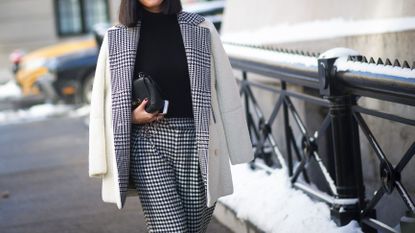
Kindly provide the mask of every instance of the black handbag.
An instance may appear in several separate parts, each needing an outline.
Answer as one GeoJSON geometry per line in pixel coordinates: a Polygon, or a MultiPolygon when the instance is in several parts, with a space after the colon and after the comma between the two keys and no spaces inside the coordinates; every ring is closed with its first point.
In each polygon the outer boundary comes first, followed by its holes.
{"type": "Polygon", "coordinates": [[[161,113],[167,113],[168,104],[168,100],[164,100],[160,87],[157,84],[151,77],[143,72],[138,72],[138,78],[133,81],[132,88],[132,111],[146,98],[149,100],[145,107],[145,111],[149,113],[153,113],[157,111],[161,113]]]}

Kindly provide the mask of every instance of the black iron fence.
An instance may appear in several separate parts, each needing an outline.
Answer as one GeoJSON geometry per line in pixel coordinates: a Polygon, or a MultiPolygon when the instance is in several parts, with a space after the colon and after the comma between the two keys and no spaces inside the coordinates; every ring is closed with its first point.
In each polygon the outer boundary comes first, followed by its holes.
{"type": "Polygon", "coordinates": [[[223,42],[233,67],[242,71],[242,80],[238,81],[240,85],[240,92],[245,102],[246,114],[255,152],[255,158],[263,158],[269,166],[274,166],[273,161],[277,161],[279,166],[286,170],[294,187],[330,205],[332,217],[338,225],[344,225],[353,219],[358,220],[365,232],[415,232],[415,206],[410,194],[400,180],[402,172],[415,153],[415,140],[394,166],[390,161],[361,114],[365,114],[405,124],[411,127],[415,126],[415,120],[358,105],[359,97],[367,97],[406,105],[415,106],[415,70],[405,60],[402,64],[397,60],[393,61],[369,58],[360,55],[355,51],[347,49],[334,49],[322,54],[312,54],[296,51],[283,50],[269,47],[223,42]],[[362,173],[362,159],[359,134],[359,127],[365,136],[376,155],[380,165],[379,189],[373,195],[365,195],[365,185],[362,173]],[[375,208],[383,196],[390,195],[394,190],[398,193],[407,209],[405,216],[401,216],[399,228],[389,226],[376,218],[375,208]],[[318,130],[311,133],[292,99],[295,99],[326,108],[326,113],[318,130]],[[279,96],[275,103],[269,116],[265,116],[252,88],[258,88],[265,91],[278,92],[279,96]],[[313,162],[326,182],[326,190],[316,189],[309,177],[309,169],[307,165],[313,162]],[[249,73],[257,74],[277,81],[280,85],[272,86],[248,77],[249,73]],[[278,131],[273,133],[272,126],[281,111],[283,124],[278,125],[278,131]],[[325,138],[329,145],[323,160],[321,153],[321,138],[325,138]],[[310,94],[305,91],[290,90],[286,85],[292,85],[314,91],[317,95],[310,94]],[[284,151],[277,143],[276,134],[283,134],[284,142],[284,151]],[[294,127],[299,133],[294,134],[294,127]]]}

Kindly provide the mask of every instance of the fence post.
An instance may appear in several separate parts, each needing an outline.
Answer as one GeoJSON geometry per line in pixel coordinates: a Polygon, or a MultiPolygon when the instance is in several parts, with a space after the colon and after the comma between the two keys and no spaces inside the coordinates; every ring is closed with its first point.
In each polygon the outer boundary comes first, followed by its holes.
{"type": "MultiPolygon", "coordinates": [[[[353,117],[351,107],[357,103],[355,97],[344,92],[341,83],[335,81],[336,68],[334,64],[338,57],[344,56],[345,49],[339,50],[334,49],[322,54],[318,60],[318,65],[320,88],[320,94],[329,101],[329,114],[331,121],[333,147],[335,172],[335,181],[338,194],[337,199],[358,199],[357,204],[351,205],[334,205],[331,210],[332,217],[337,224],[342,226],[348,223],[352,220],[359,220],[360,212],[364,204],[364,190],[362,172],[358,127],[357,123],[353,117]]],[[[350,55],[358,55],[354,50],[348,50],[350,55]]]]}

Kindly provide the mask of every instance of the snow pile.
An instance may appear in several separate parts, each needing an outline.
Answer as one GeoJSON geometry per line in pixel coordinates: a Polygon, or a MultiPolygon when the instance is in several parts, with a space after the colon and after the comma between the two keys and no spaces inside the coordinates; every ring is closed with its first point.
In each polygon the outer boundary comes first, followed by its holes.
{"type": "Polygon", "coordinates": [[[72,117],[88,117],[90,112],[90,105],[86,105],[82,106],[73,110],[74,111],[69,112],[69,116],[72,117]]]}
{"type": "Polygon", "coordinates": [[[238,218],[248,220],[266,232],[291,233],[317,232],[332,233],[360,233],[362,232],[357,222],[353,221],[343,227],[337,227],[335,223],[330,219],[330,211],[328,206],[324,203],[314,201],[302,191],[291,188],[290,183],[285,171],[281,169],[276,169],[274,173],[268,174],[263,170],[258,169],[253,171],[245,164],[231,165],[234,187],[234,193],[218,200],[236,211],[238,218]]]}
{"type": "Polygon", "coordinates": [[[384,76],[392,76],[400,78],[409,78],[414,79],[415,77],[415,70],[413,70],[409,68],[404,68],[393,66],[378,65],[373,63],[368,64],[368,63],[355,62],[351,61],[347,61],[347,57],[343,57],[336,60],[335,65],[337,67],[337,71],[347,71],[364,72],[376,74],[380,74],[384,76]]]}
{"type": "Polygon", "coordinates": [[[35,105],[27,109],[20,109],[15,111],[11,110],[1,111],[0,114],[0,125],[27,122],[42,120],[52,117],[60,116],[79,117],[85,116],[89,114],[89,106],[84,106],[76,109],[73,105],[57,104],[56,105],[48,103],[44,104],[35,105]]]}
{"type": "Polygon", "coordinates": [[[224,48],[229,57],[243,59],[260,63],[273,65],[282,63],[289,64],[299,64],[303,65],[307,67],[317,67],[317,58],[292,54],[282,53],[278,53],[274,51],[254,48],[248,47],[243,47],[235,45],[228,44],[224,44],[224,48]]]}
{"type": "Polygon", "coordinates": [[[22,94],[20,89],[16,83],[15,80],[9,80],[9,81],[2,85],[0,85],[0,100],[3,99],[9,99],[21,97],[22,94]]]}
{"type": "Polygon", "coordinates": [[[224,33],[221,37],[223,41],[237,42],[241,43],[258,44],[266,44],[283,43],[299,41],[304,41],[317,40],[340,37],[373,34],[411,30],[415,29],[415,17],[404,17],[400,18],[371,19],[359,20],[347,20],[342,18],[338,18],[327,20],[321,20],[291,24],[281,24],[263,27],[255,30],[247,30],[236,32],[224,33]]]}

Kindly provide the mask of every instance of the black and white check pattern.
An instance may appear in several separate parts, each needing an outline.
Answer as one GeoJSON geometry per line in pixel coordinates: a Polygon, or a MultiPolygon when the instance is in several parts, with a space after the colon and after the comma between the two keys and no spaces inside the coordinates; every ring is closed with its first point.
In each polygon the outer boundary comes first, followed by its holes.
{"type": "Polygon", "coordinates": [[[202,174],[205,185],[207,188],[207,175],[208,153],[209,131],[210,103],[211,99],[210,70],[210,56],[211,52],[210,41],[210,36],[209,29],[188,24],[182,23],[180,25],[184,42],[186,53],[190,79],[191,83],[192,101],[194,115],[194,119],[196,124],[196,139],[198,143],[198,154],[202,171],[202,174]]]}
{"type": "MultiPolygon", "coordinates": [[[[108,30],[109,56],[109,63],[111,74],[112,121],[113,125],[114,143],[122,208],[123,208],[125,201],[129,184],[130,145],[131,125],[131,85],[133,78],[134,64],[141,23],[139,20],[135,27],[128,28],[121,24],[115,25],[108,30]]],[[[196,140],[200,168],[205,186],[205,192],[207,196],[207,175],[210,107],[211,96],[210,81],[210,64],[211,42],[209,29],[197,25],[206,19],[197,14],[181,11],[177,16],[182,35],[184,45],[187,58],[191,90],[196,140]]]]}
{"type": "Polygon", "coordinates": [[[195,138],[196,132],[193,118],[166,118],[158,122],[153,122],[142,125],[132,125],[130,175],[137,190],[145,216],[148,232],[187,232],[200,233],[205,232],[212,216],[215,206],[207,207],[204,183],[201,174],[197,152],[197,147],[195,138]]]}

